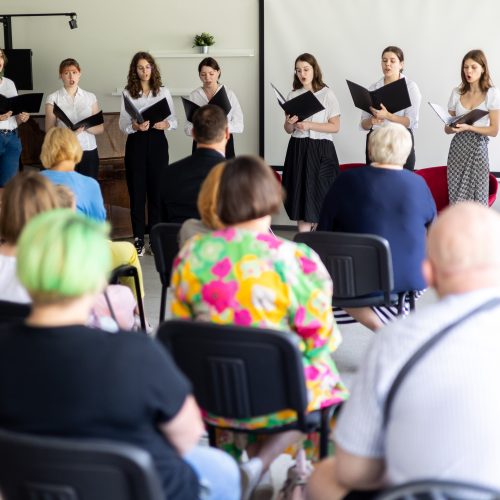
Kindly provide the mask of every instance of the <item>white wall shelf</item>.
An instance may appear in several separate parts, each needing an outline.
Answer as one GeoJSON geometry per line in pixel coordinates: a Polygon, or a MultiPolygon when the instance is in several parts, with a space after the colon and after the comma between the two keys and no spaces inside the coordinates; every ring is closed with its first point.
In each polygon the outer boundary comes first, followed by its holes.
{"type": "Polygon", "coordinates": [[[209,53],[205,54],[195,51],[194,47],[191,51],[171,51],[151,50],[150,53],[156,58],[197,58],[210,56],[223,58],[226,57],[254,57],[254,49],[231,49],[225,50],[209,49],[209,53]]]}

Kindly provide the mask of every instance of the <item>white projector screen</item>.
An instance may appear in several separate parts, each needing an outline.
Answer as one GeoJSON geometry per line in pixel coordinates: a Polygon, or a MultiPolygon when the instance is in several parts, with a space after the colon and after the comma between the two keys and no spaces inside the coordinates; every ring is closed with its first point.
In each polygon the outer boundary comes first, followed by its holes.
{"type": "MultiPolygon", "coordinates": [[[[334,139],[340,163],[363,162],[366,132],[359,129],[360,111],[354,107],[345,80],[349,79],[366,87],[383,76],[380,65],[381,52],[386,46],[395,45],[403,49],[405,57],[405,74],[417,83],[422,94],[419,126],[415,133],[416,169],[446,164],[451,137],[444,133],[442,123],[428,105],[428,100],[446,107],[452,88],[460,84],[460,67],[462,58],[468,50],[478,48],[484,50],[487,56],[493,83],[500,87],[500,2],[492,0],[411,0],[263,0],[264,12],[264,158],[272,165],[282,167],[289,137],[283,130],[284,115],[276,100],[270,85],[271,81],[285,96],[291,91],[295,58],[301,53],[309,52],[316,56],[321,67],[325,83],[331,87],[339,100],[341,109],[341,129],[334,139]]],[[[489,140],[490,170],[500,172],[500,135],[489,140]]]]}

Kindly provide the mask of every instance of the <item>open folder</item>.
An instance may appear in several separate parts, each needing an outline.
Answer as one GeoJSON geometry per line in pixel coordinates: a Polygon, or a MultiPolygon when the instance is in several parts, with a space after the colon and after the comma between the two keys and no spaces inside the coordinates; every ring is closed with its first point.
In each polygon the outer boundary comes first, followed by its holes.
{"type": "Polygon", "coordinates": [[[450,127],[455,127],[456,125],[465,123],[471,125],[478,120],[483,117],[490,113],[488,110],[474,109],[462,115],[458,116],[452,116],[442,107],[440,105],[429,102],[428,103],[431,107],[436,113],[443,122],[450,127]]]}
{"type": "Polygon", "coordinates": [[[411,106],[411,102],[408,91],[405,78],[401,78],[378,89],[371,91],[353,82],[346,80],[348,86],[355,106],[371,114],[369,107],[380,109],[382,103],[390,113],[395,113],[411,106]]]}
{"type": "MultiPolygon", "coordinates": [[[[214,96],[209,100],[208,104],[212,104],[221,107],[224,112],[227,116],[231,109],[231,105],[224,86],[221,86],[214,96]]],[[[196,111],[200,106],[193,102],[183,97],[182,96],[182,100],[186,116],[186,118],[189,122],[193,122],[193,116],[196,111]]]]}
{"type": "Polygon", "coordinates": [[[99,125],[104,123],[103,112],[101,111],[95,114],[83,119],[76,123],[73,123],[55,102],[53,108],[54,115],[66,125],[71,130],[75,131],[82,127],[86,129],[99,125]]]}
{"type": "Polygon", "coordinates": [[[140,124],[150,120],[151,126],[166,119],[171,113],[167,100],[163,98],[152,105],[139,111],[132,102],[130,98],[124,94],[123,95],[125,109],[132,119],[136,121],[140,124]]]}
{"type": "Polygon", "coordinates": [[[300,122],[319,112],[325,109],[321,103],[311,91],[308,91],[297,96],[287,101],[275,86],[271,82],[271,86],[274,91],[279,104],[286,114],[292,116],[296,115],[299,119],[300,122]]]}
{"type": "Polygon", "coordinates": [[[3,114],[11,110],[14,116],[22,112],[35,113],[39,113],[40,108],[43,96],[43,93],[32,93],[28,94],[23,94],[8,98],[0,94],[0,114],[3,114]]]}

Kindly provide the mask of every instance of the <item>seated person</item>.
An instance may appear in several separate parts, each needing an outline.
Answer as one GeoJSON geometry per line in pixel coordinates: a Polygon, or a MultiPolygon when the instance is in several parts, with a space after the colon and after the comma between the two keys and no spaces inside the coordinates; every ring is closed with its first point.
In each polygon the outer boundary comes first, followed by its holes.
{"type": "Polygon", "coordinates": [[[193,137],[197,144],[197,148],[193,154],[166,167],[162,172],[161,185],[161,221],[181,223],[190,218],[200,218],[197,208],[197,198],[202,183],[214,165],[224,160],[225,147],[229,136],[227,118],[220,106],[210,105],[204,105],[196,111],[193,118],[193,137]]]}
{"type": "Polygon", "coordinates": [[[374,339],[357,376],[350,399],[343,407],[335,432],[336,456],[320,463],[310,481],[308,498],[312,500],[367,499],[376,498],[376,490],[413,481],[433,479],[467,482],[500,490],[498,467],[500,463],[500,405],[489,384],[500,378],[498,326],[500,322],[500,216],[495,211],[471,202],[463,202],[445,209],[430,228],[424,272],[428,284],[434,288],[439,298],[438,302],[415,312],[403,321],[396,321],[380,330],[374,339]],[[441,332],[445,334],[431,345],[407,372],[398,387],[387,412],[388,396],[398,375],[406,364],[423,345],[436,339],[441,332]],[[345,496],[347,490],[358,490],[345,496]]]}
{"type": "MultiPolygon", "coordinates": [[[[394,279],[393,293],[424,290],[425,286],[421,266],[424,259],[427,228],[436,215],[436,207],[432,196],[424,180],[413,173],[403,168],[412,146],[411,136],[406,128],[398,124],[389,124],[373,131],[370,135],[368,145],[372,164],[366,167],[354,169],[341,173],[331,187],[324,200],[317,229],[321,231],[328,231],[375,234],[384,238],[389,242],[392,256],[394,279]]],[[[346,309],[351,316],[372,330],[380,328],[387,319],[384,314],[391,313],[384,308],[372,308],[366,307],[346,309]]]]}
{"type": "Polygon", "coordinates": [[[69,128],[54,127],[49,130],[45,136],[40,156],[42,164],[47,170],[40,172],[53,183],[64,185],[71,189],[76,199],[76,208],[78,212],[82,213],[95,220],[103,222],[106,218],[106,212],[100,187],[96,180],[75,171],[75,165],[80,162],[83,152],[76,136],[69,128]]]}
{"type": "MultiPolygon", "coordinates": [[[[217,213],[224,229],[192,237],[182,248],[174,265],[171,285],[173,293],[172,310],[173,317],[278,329],[291,332],[301,346],[306,383],[310,398],[308,410],[312,411],[344,400],[348,396],[331,356],[341,340],[331,309],[332,282],[327,271],[316,253],[307,246],[279,238],[269,233],[271,215],[279,209],[282,199],[282,190],[271,168],[258,157],[242,156],[226,162],[220,181],[217,213]]],[[[296,430],[272,435],[246,449],[253,458],[246,466],[253,481],[258,479],[276,457],[288,446],[298,441],[302,437],[296,430]]],[[[243,421],[223,419],[215,415],[208,415],[205,419],[218,425],[242,429],[282,425],[295,420],[295,416],[275,414],[261,417],[258,421],[243,421]]]]}
{"type": "Polygon", "coordinates": [[[202,498],[239,500],[239,474],[234,460],[218,450],[196,446],[204,430],[199,410],[192,395],[189,383],[176,367],[165,349],[147,336],[123,331],[118,335],[84,326],[95,295],[103,289],[110,266],[110,255],[106,227],[68,209],[57,209],[35,216],[21,233],[18,250],[18,276],[33,300],[32,311],[26,322],[15,327],[0,327],[0,426],[15,432],[86,439],[105,439],[133,444],[150,452],[156,465],[167,499],[201,499],[201,482],[211,490],[202,498]]]}

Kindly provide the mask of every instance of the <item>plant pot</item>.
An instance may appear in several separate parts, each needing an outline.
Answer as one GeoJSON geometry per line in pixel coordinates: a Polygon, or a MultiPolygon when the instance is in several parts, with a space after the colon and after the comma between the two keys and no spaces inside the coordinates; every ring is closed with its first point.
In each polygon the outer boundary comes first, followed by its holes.
{"type": "Polygon", "coordinates": [[[208,54],[209,50],[209,46],[207,45],[203,45],[205,46],[199,46],[199,52],[202,54],[208,54]]]}

